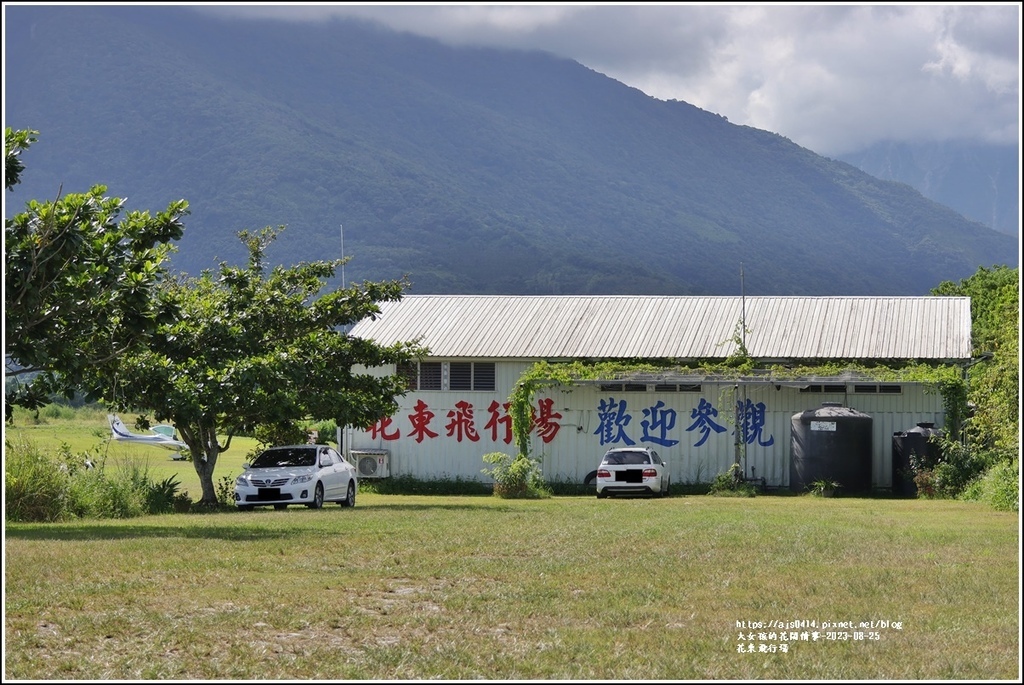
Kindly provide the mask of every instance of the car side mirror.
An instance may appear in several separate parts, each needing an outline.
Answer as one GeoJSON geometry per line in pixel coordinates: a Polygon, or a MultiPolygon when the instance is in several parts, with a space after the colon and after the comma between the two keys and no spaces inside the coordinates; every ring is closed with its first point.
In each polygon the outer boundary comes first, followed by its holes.
{"type": "Polygon", "coordinates": [[[242,464],[242,468],[243,470],[247,470],[250,468],[250,464],[246,462],[242,464]]]}

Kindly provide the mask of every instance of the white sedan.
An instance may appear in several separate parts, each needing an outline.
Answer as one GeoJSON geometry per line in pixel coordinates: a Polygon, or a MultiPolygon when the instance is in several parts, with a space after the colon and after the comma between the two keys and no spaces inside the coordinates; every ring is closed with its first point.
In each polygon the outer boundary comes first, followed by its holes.
{"type": "Polygon", "coordinates": [[[610,495],[642,494],[663,496],[669,496],[670,484],[669,467],[654,450],[648,447],[611,448],[605,454],[596,473],[596,498],[604,498],[610,495]]]}
{"type": "Polygon", "coordinates": [[[320,509],[325,501],[336,502],[345,507],[354,507],[357,488],[357,476],[355,468],[334,449],[326,445],[292,445],[266,449],[250,464],[243,464],[243,473],[236,479],[234,497],[238,510],[251,510],[256,506],[272,505],[277,509],[284,509],[290,504],[305,504],[308,508],[320,509]]]}

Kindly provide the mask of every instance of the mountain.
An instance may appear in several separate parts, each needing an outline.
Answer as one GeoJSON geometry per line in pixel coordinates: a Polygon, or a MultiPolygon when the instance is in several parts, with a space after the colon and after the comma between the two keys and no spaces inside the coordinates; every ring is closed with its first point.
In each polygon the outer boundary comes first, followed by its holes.
{"type": "Polygon", "coordinates": [[[842,162],[817,155],[776,134],[734,124],[684,102],[656,100],[579,64],[544,53],[445,46],[437,42],[349,20],[318,24],[217,18],[182,7],[40,6],[5,7],[5,126],[40,130],[39,140],[24,156],[23,183],[7,196],[7,216],[32,198],[41,199],[102,183],[134,209],[160,210],[174,199],[187,198],[193,210],[172,266],[189,274],[245,258],[237,230],[288,225],[267,255],[280,263],[339,257],[343,232],[347,281],[409,276],[413,293],[603,294],[739,294],[741,267],[747,293],[777,295],[923,295],[942,281],[966,278],[982,266],[1017,263],[1017,241],[930,200],[905,184],[883,181],[842,162]]]}
{"type": "Polygon", "coordinates": [[[862,150],[842,155],[838,158],[878,178],[903,182],[915,188],[928,198],[949,206],[965,216],[1003,233],[1019,237],[1020,223],[1020,192],[1019,151],[1016,146],[981,144],[965,141],[918,143],[886,141],[862,150]]]}

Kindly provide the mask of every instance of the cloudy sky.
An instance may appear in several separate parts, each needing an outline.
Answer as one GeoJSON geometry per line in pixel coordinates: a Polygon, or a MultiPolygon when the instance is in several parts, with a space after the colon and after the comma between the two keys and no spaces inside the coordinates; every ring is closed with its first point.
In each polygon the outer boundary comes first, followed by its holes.
{"type": "Polygon", "coordinates": [[[776,132],[823,155],[839,155],[881,140],[926,141],[956,139],[1020,145],[1021,4],[1016,2],[981,4],[824,4],[724,5],[695,3],[599,4],[573,5],[541,3],[367,4],[331,3],[234,5],[205,10],[299,21],[318,21],[334,16],[357,16],[452,44],[545,50],[569,58],[657,98],[682,100],[727,117],[731,122],[776,132]]]}

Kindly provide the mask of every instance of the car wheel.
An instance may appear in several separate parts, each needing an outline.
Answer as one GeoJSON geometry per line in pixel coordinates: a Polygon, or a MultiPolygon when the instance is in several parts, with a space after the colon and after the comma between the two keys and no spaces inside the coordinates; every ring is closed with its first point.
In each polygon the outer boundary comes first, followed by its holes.
{"type": "Polygon", "coordinates": [[[322,483],[318,482],[315,487],[313,499],[310,503],[307,504],[307,507],[313,509],[318,509],[322,508],[324,499],[324,491],[322,483]]]}
{"type": "Polygon", "coordinates": [[[670,481],[671,480],[667,481],[664,489],[662,493],[662,497],[668,497],[670,493],[670,481]]]}
{"type": "Polygon", "coordinates": [[[603,491],[598,491],[596,494],[597,499],[603,499],[607,497],[607,493],[603,491]]]}
{"type": "Polygon", "coordinates": [[[354,507],[356,498],[356,487],[354,481],[350,480],[347,491],[346,498],[340,501],[339,504],[343,507],[354,507]]]}
{"type": "Polygon", "coordinates": [[[254,509],[254,505],[238,505],[237,508],[240,511],[253,511],[254,509]]]}
{"type": "Polygon", "coordinates": [[[278,503],[280,504],[275,504],[273,505],[275,510],[283,510],[287,509],[288,504],[284,504],[278,503]]]}

